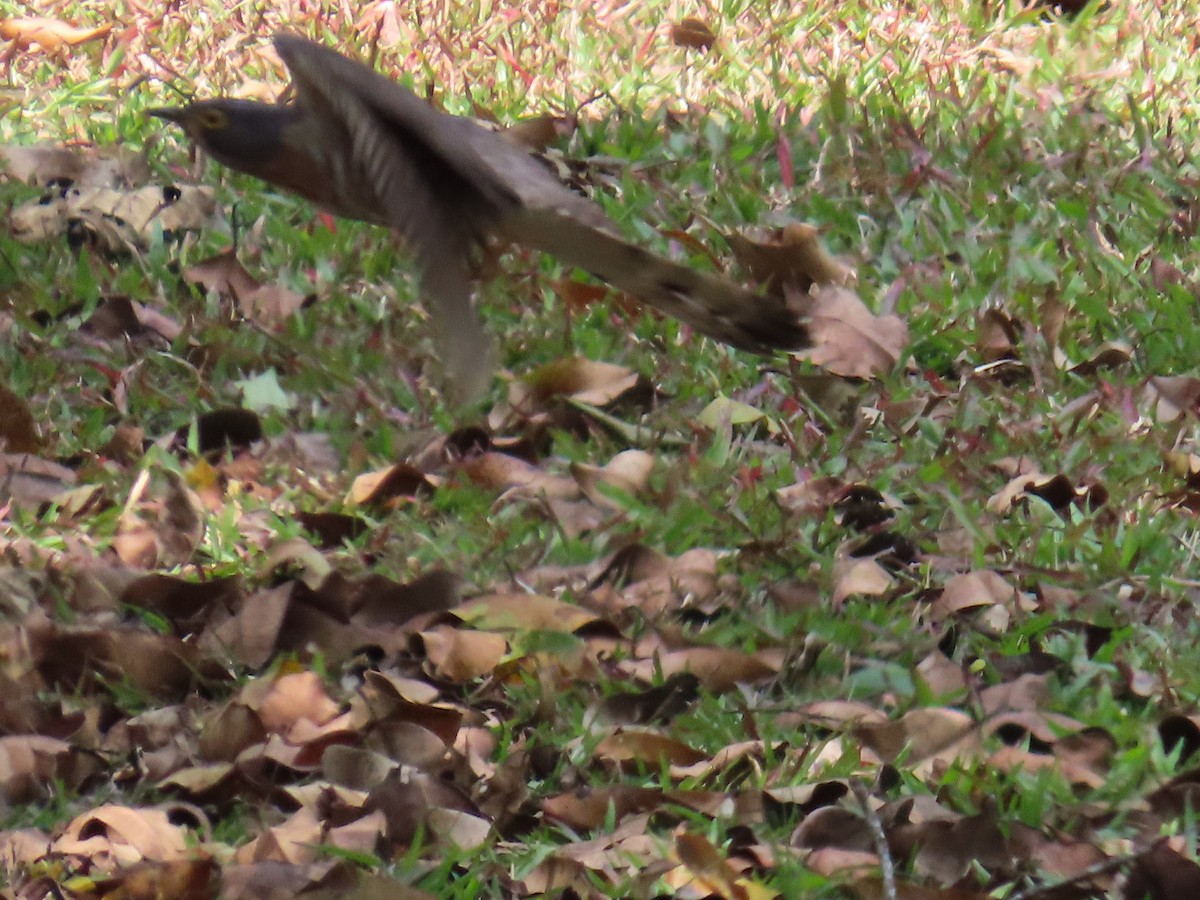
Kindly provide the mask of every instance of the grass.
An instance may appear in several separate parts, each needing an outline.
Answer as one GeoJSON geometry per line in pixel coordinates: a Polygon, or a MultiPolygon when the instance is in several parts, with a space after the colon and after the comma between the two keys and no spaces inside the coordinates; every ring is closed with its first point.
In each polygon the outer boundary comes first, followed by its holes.
{"type": "MultiPolygon", "coordinates": [[[[844,810],[861,815],[848,780],[868,784],[879,822],[895,839],[906,800],[935,801],[951,822],[982,813],[1006,839],[1035,828],[1049,844],[1081,841],[1115,862],[1093,888],[1130,877],[1160,834],[1194,866],[1195,819],[1147,800],[1190,765],[1156,735],[1165,713],[1195,713],[1195,484],[1167,455],[1197,452],[1194,401],[1175,419],[1159,414],[1154,378],[1195,375],[1195,133],[1187,4],[1093,6],[1071,21],[1006,4],[933,4],[673,5],[370,5],[359,23],[332,9],[195,6],[152,23],[134,6],[57,4],[62,20],[119,23],[111,38],[64,53],[18,52],[11,67],[21,95],[0,120],[4,142],[83,141],[146,148],[158,177],[180,176],[184,147],[140,113],[186,90],[201,96],[283,80],[261,49],[283,23],[365,57],[379,36],[378,65],[461,114],[476,105],[502,121],[589,103],[564,153],[591,163],[595,195],[625,233],[676,256],[690,251],[663,232],[684,229],[722,257],[724,232],[794,219],[817,223],[829,248],[854,260],[864,301],[909,323],[908,357],[873,383],[848,383],[782,360],[761,360],[685,335],[679,325],[604,302],[566,313],[552,262],[514,253],[480,295],[508,374],[576,354],[630,367],[662,392],[656,404],[613,409],[613,416],[643,426],[656,466],[644,490],[611,493],[601,526],[573,535],[544,499],[508,495],[453,468],[430,498],[362,510],[344,502],[355,476],[386,467],[502,406],[498,383],[482,409],[455,410],[439,398],[429,327],[404,256],[381,230],[317,218],[311,208],[209,164],[202,172],[228,216],[179,246],[156,241],[146,253],[114,262],[52,242],[26,246],[0,236],[4,383],[29,406],[45,438],[39,455],[64,462],[102,498],[81,513],[15,499],[0,521],[13,579],[33,581],[32,605],[63,626],[110,629],[131,619],[119,603],[88,610],[72,574],[97,567],[140,522],[161,528],[174,472],[195,491],[207,531],[189,557],[153,563],[191,582],[238,574],[251,594],[291,583],[305,562],[275,553],[300,535],[295,510],[348,511],[368,522],[363,534],[322,554],[337,573],[407,580],[441,567],[464,576],[468,594],[520,589],[537,575],[589,609],[607,601],[608,633],[517,630],[494,670],[460,682],[440,676],[416,634],[372,664],[426,682],[497,744],[474,774],[479,785],[501,784],[491,767],[512,766],[533,820],[470,850],[453,850],[438,833],[367,848],[357,865],[439,896],[520,896],[545,862],[631,822],[613,806],[593,825],[546,818],[539,804],[582,786],[714,790],[733,798],[790,787],[842,785],[844,810]],[[704,776],[680,776],[656,759],[626,770],[594,753],[606,730],[589,730],[584,716],[602,697],[643,687],[631,677],[639,662],[700,644],[778,658],[775,677],[725,693],[706,689],[661,731],[710,757],[738,741],[762,740],[761,755],[704,776]],[[1041,684],[1015,744],[1059,764],[1005,768],[996,761],[1006,741],[982,727],[977,750],[906,752],[882,764],[877,743],[852,722],[798,714],[816,701],[858,701],[898,723],[906,712],[954,707],[984,725],[992,712],[981,695],[1025,677],[1041,684]],[[270,372],[292,401],[261,412],[271,450],[215,460],[217,481],[192,453],[168,445],[204,411],[242,403],[242,384],[270,372]],[[179,274],[236,238],[240,257],[256,276],[317,297],[275,329],[239,321],[224,298],[185,286],[179,274]],[[703,547],[717,554],[710,589],[688,592],[676,570],[670,615],[642,612],[635,582],[595,583],[604,560],[635,540],[672,558],[703,547]],[[81,339],[80,325],[112,294],[160,307],[185,327],[170,348],[81,339]],[[861,529],[832,501],[791,509],[777,491],[825,479],[882,493],[889,517],[861,529]],[[833,602],[855,549],[871,536],[892,547],[902,537],[917,553],[884,566],[886,587],[833,602]],[[1018,471],[1055,475],[1101,502],[1052,503],[1028,494],[1005,512],[993,500],[1018,471]],[[949,614],[936,601],[956,574],[994,570],[1014,594],[949,614]],[[718,394],[752,405],[780,426],[705,427],[696,420],[718,394]],[[718,36],[710,55],[670,46],[668,23],[698,14],[718,36]],[[1113,751],[1078,764],[1098,780],[1071,778],[1075,739],[1085,727],[1105,733],[1113,751]],[[157,445],[124,464],[104,449],[120,426],[137,426],[157,445]],[[1133,348],[1126,365],[1075,370],[1110,340],[1133,348]],[[330,467],[285,442],[315,435],[338,456],[330,467]],[[999,313],[1009,362],[997,366],[983,311],[999,313]],[[530,748],[548,748],[546,766],[520,768],[530,748]],[[1154,267],[1178,267],[1175,285],[1153,276],[1154,267]],[[1092,648],[1085,627],[1112,629],[1092,648]],[[943,656],[956,677],[929,674],[943,656]]],[[[789,897],[874,896],[859,873],[795,848],[792,833],[822,807],[767,797],[758,817],[656,804],[644,843],[620,845],[573,883],[600,896],[651,896],[681,889],[669,867],[641,881],[623,854],[667,860],[679,832],[703,836],[759,885],[789,897]]],[[[15,605],[1,631],[15,693],[44,719],[5,721],[5,734],[62,733],[77,752],[99,750],[105,774],[116,777],[129,716],[163,706],[144,683],[54,683],[52,661],[21,648],[32,622],[28,606],[15,605]],[[92,711],[96,724],[75,730],[45,724],[48,709],[92,711]]],[[[319,631],[268,666],[228,665],[236,677],[183,699],[201,716],[292,669],[321,671],[336,703],[349,702],[367,661],[329,649],[319,631]]],[[[49,802],[9,782],[6,827],[55,829],[100,801],[148,804],[169,794],[145,770],[110,792],[62,776],[49,802]]],[[[292,805],[214,797],[196,797],[220,836],[202,844],[225,867],[234,850],[288,819],[292,805]]],[[[608,431],[550,426],[537,464],[559,475],[573,463],[602,464],[629,445],[608,431]]],[[[971,863],[960,885],[982,896],[1012,896],[1075,874],[1026,860],[1026,868],[971,863]]],[[[137,618],[153,632],[195,637],[215,630],[162,611],[137,618]]],[[[915,853],[894,861],[900,880],[944,886],[915,853]]],[[[19,864],[8,873],[14,896],[45,874],[19,864]]],[[[328,774],[306,768],[274,776],[286,787],[328,774]]],[[[38,196],[35,187],[3,185],[11,205],[38,196]]],[[[180,725],[185,746],[204,730],[180,725]]]]}

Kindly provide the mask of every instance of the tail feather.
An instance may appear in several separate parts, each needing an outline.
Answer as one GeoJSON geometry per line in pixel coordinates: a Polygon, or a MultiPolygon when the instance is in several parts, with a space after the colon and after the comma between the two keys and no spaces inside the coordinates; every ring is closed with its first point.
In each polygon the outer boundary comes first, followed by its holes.
{"type": "Polygon", "coordinates": [[[597,216],[581,216],[578,210],[540,208],[504,217],[503,234],[509,240],[547,253],[588,272],[670,316],[675,317],[708,336],[741,349],[761,353],[801,349],[811,344],[807,326],[781,297],[759,295],[722,276],[689,268],[631,243],[609,229],[599,226],[597,216]]]}

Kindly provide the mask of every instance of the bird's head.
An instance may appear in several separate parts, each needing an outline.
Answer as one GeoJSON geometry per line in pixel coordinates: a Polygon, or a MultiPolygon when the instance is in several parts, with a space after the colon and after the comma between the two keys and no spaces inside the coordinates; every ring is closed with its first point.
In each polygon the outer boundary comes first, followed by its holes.
{"type": "Polygon", "coordinates": [[[296,120],[297,110],[291,106],[223,98],[194,102],[182,107],[150,109],[147,114],[178,124],[191,140],[222,164],[255,174],[278,159],[285,139],[285,129],[296,120]]]}

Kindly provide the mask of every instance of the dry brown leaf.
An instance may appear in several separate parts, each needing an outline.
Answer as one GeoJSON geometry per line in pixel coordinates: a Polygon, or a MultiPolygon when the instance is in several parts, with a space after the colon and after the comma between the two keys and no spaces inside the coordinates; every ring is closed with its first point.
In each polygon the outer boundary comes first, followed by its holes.
{"type": "Polygon", "coordinates": [[[0,735],[0,795],[9,804],[27,803],[43,795],[58,773],[60,765],[73,748],[67,743],[52,737],[37,735],[0,735]]]}
{"type": "Polygon", "coordinates": [[[980,312],[977,317],[978,345],[982,358],[987,362],[1013,358],[1015,349],[1020,339],[1019,328],[1012,318],[998,308],[990,307],[980,312]]]}
{"type": "Polygon", "coordinates": [[[206,290],[230,297],[236,304],[239,311],[243,316],[266,327],[275,327],[288,319],[310,299],[281,285],[261,283],[249,273],[237,258],[235,251],[231,249],[188,267],[184,272],[184,280],[200,285],[206,290]]]}
{"type": "Polygon", "coordinates": [[[1163,423],[1176,421],[1187,413],[1196,414],[1200,409],[1200,379],[1192,376],[1154,376],[1149,379],[1141,396],[1143,405],[1152,407],[1151,414],[1156,420],[1163,423]]]}
{"type": "Polygon", "coordinates": [[[706,754],[672,738],[653,732],[625,730],[617,732],[601,740],[593,752],[597,758],[615,763],[624,770],[639,771],[648,769],[654,771],[660,770],[664,764],[670,766],[691,766],[706,759],[706,754]]]}
{"type": "Polygon", "coordinates": [[[252,294],[262,284],[248,272],[238,259],[234,249],[229,249],[215,256],[188,266],[183,272],[184,281],[197,284],[208,292],[228,295],[235,297],[252,294]]]}
{"type": "Polygon", "coordinates": [[[721,853],[710,841],[700,835],[684,832],[676,836],[675,852],[688,876],[686,881],[675,886],[699,891],[702,895],[719,897],[727,900],[751,900],[747,889],[738,883],[735,872],[721,853]]]}
{"type": "Polygon", "coordinates": [[[968,686],[966,675],[963,666],[952,661],[940,651],[936,650],[926,656],[916,667],[916,673],[933,696],[946,698],[964,691],[968,686]]]}
{"type": "Polygon", "coordinates": [[[118,898],[122,900],[160,900],[168,897],[174,900],[210,900],[217,895],[218,885],[217,863],[211,858],[202,856],[194,859],[175,860],[168,862],[146,862],[123,868],[97,885],[105,898],[118,898]]]}
{"type": "Polygon", "coordinates": [[[655,460],[651,454],[641,450],[631,449],[618,454],[601,468],[580,463],[572,463],[570,469],[583,494],[596,505],[608,508],[619,509],[621,505],[606,496],[603,491],[604,485],[635,497],[646,488],[655,460]]]}
{"type": "Polygon", "coordinates": [[[1133,347],[1123,341],[1106,341],[1100,345],[1092,356],[1069,369],[1070,373],[1086,376],[1092,375],[1099,371],[1117,368],[1127,365],[1133,359],[1134,353],[1133,347]]]}
{"type": "Polygon", "coordinates": [[[545,150],[549,145],[570,137],[578,126],[578,120],[572,116],[539,115],[520,119],[505,129],[500,133],[519,145],[539,153],[545,150]]]}
{"type": "Polygon", "coordinates": [[[1105,776],[1092,770],[1086,766],[1060,760],[1051,755],[1034,753],[1019,747],[1004,747],[987,757],[987,764],[998,772],[1023,772],[1035,775],[1046,769],[1057,771],[1072,785],[1094,789],[1103,786],[1107,780],[1105,776]]]}
{"type": "Polygon", "coordinates": [[[87,167],[89,162],[82,153],[54,144],[34,144],[30,145],[0,145],[0,159],[3,163],[5,177],[17,180],[44,185],[50,182],[77,182],[87,167]]]}
{"type": "Polygon", "coordinates": [[[716,40],[716,36],[704,21],[695,17],[685,17],[671,26],[671,40],[676,46],[705,51],[711,48],[716,40]]]}
{"type": "Polygon", "coordinates": [[[83,185],[62,189],[46,197],[20,205],[13,210],[10,219],[13,236],[22,243],[30,244],[52,240],[85,241],[88,246],[108,255],[118,255],[143,250],[151,244],[157,230],[161,230],[164,238],[180,238],[184,232],[201,230],[217,208],[213,188],[196,186],[152,185],[134,189],[83,185]]]}
{"type": "Polygon", "coordinates": [[[462,469],[476,485],[488,489],[509,491],[529,496],[536,495],[566,499],[577,498],[580,494],[579,486],[573,479],[550,474],[536,466],[516,457],[503,453],[489,451],[468,459],[461,464],[462,469]]]}
{"type": "Polygon", "coordinates": [[[854,852],[869,852],[875,845],[869,824],[863,817],[838,805],[828,805],[817,809],[808,814],[792,834],[791,841],[793,846],[815,849],[834,848],[854,852]]]}
{"type": "Polygon", "coordinates": [[[6,18],[0,22],[0,37],[13,42],[18,47],[26,50],[36,47],[46,51],[55,52],[106,36],[114,26],[108,24],[88,29],[75,26],[63,21],[46,17],[6,18]]]}
{"type": "Polygon", "coordinates": [[[8,501],[23,506],[36,507],[53,502],[76,485],[76,476],[73,471],[50,460],[24,453],[0,453],[0,481],[8,501]]]}
{"type": "Polygon", "coordinates": [[[25,400],[5,386],[0,386],[0,450],[13,454],[36,453],[41,443],[34,417],[25,400]]]}
{"type": "Polygon", "coordinates": [[[1056,297],[1052,296],[1044,300],[1039,309],[1039,316],[1041,332],[1047,344],[1055,353],[1055,362],[1059,362],[1059,343],[1061,334],[1068,312],[1068,306],[1056,297]]]}
{"type": "Polygon", "coordinates": [[[680,673],[690,672],[697,677],[706,689],[715,693],[720,693],[731,690],[739,684],[749,684],[765,680],[777,674],[777,670],[757,657],[730,648],[714,647],[698,647],[670,652],[655,658],[628,662],[625,666],[631,674],[647,682],[653,681],[658,672],[663,677],[670,677],[680,673]]]}
{"type": "Polygon", "coordinates": [[[727,240],[740,264],[747,269],[754,280],[767,286],[768,292],[779,293],[787,288],[803,294],[815,285],[847,286],[857,280],[854,271],[831,255],[823,245],[817,227],[807,223],[790,223],[782,228],[773,230],[753,229],[727,235],[727,240]]]}
{"type": "Polygon", "coordinates": [[[861,723],[854,728],[854,734],[884,762],[893,762],[904,753],[909,764],[927,761],[935,757],[952,761],[975,756],[981,748],[979,728],[971,717],[961,711],[944,707],[930,707],[911,710],[899,719],[882,724],[861,723]]]}
{"type": "Polygon", "coordinates": [[[568,397],[599,407],[607,406],[627,394],[643,387],[645,383],[641,376],[626,367],[579,357],[575,357],[548,363],[521,379],[512,382],[509,388],[509,403],[518,410],[535,410],[544,408],[557,397],[568,397]]]}
{"type": "Polygon", "coordinates": [[[299,865],[313,862],[325,837],[323,824],[318,818],[315,811],[307,807],[302,807],[289,818],[280,824],[267,829],[255,839],[239,848],[235,858],[242,863],[270,861],[299,865]]]}
{"type": "Polygon", "coordinates": [[[836,847],[823,847],[815,850],[805,857],[805,866],[825,876],[836,875],[855,878],[878,872],[879,859],[875,853],[861,850],[849,850],[836,847]]]}
{"type": "Polygon", "coordinates": [[[953,576],[947,583],[931,608],[931,612],[938,621],[968,610],[997,607],[995,617],[988,620],[995,629],[1001,630],[1007,625],[1008,613],[1018,608],[1019,598],[1016,589],[997,573],[990,570],[978,570],[953,576]]]}
{"type": "Polygon", "coordinates": [[[518,629],[528,631],[557,631],[571,633],[603,621],[591,611],[550,597],[531,594],[494,594],[476,598],[455,609],[455,614],[469,624],[482,630],[501,631],[518,629]]]}
{"type": "Polygon", "coordinates": [[[311,297],[296,292],[282,285],[276,284],[265,284],[248,293],[234,295],[239,311],[245,318],[267,328],[274,328],[284,323],[305,306],[311,297]]]}
{"type": "Polygon", "coordinates": [[[549,819],[561,822],[577,830],[591,830],[604,824],[611,812],[618,825],[627,817],[656,809],[663,802],[664,792],[658,789],[621,785],[607,787],[587,788],[546,798],[541,803],[542,811],[549,819]]]}
{"type": "Polygon", "coordinates": [[[896,315],[875,316],[849,288],[828,286],[814,289],[807,314],[814,347],[794,354],[838,375],[868,379],[892,369],[898,362],[908,342],[907,325],[896,315]]]}
{"type": "Polygon", "coordinates": [[[362,474],[356,477],[346,497],[346,503],[350,505],[375,506],[389,509],[433,492],[443,481],[437,476],[424,473],[407,463],[399,463],[388,468],[362,474]]]}
{"type": "Polygon", "coordinates": [[[492,827],[490,822],[483,818],[458,810],[435,807],[428,810],[426,814],[426,822],[429,834],[439,841],[461,850],[474,850],[486,843],[491,834],[492,827]]]}
{"type": "Polygon", "coordinates": [[[508,644],[503,636],[486,632],[443,627],[419,633],[426,656],[436,674],[449,680],[461,683],[489,674],[498,666],[508,651],[508,644]]]}
{"type": "Polygon", "coordinates": [[[135,808],[117,805],[103,805],[80,815],[70,822],[52,845],[53,852],[89,858],[102,870],[131,865],[147,860],[165,862],[185,859],[189,851],[189,840],[185,829],[171,822],[166,810],[153,808],[135,808]]]}
{"type": "Polygon", "coordinates": [[[269,733],[286,733],[302,721],[323,724],[334,718],[339,712],[339,705],[330,698],[319,676],[312,672],[295,672],[281,675],[268,681],[253,682],[242,690],[243,701],[250,709],[254,710],[269,733]]]}
{"type": "Polygon", "coordinates": [[[111,296],[103,298],[93,314],[80,326],[80,331],[99,341],[110,342],[133,340],[149,337],[158,340],[160,345],[172,342],[182,333],[182,327],[165,314],[125,296],[111,296]]]}
{"type": "Polygon", "coordinates": [[[1129,899],[1151,897],[1155,900],[1189,900],[1200,895],[1200,866],[1188,855],[1162,842],[1157,842],[1137,859],[1125,885],[1123,897],[1129,899]]]}
{"type": "Polygon", "coordinates": [[[886,594],[894,584],[894,579],[879,563],[871,559],[859,559],[847,558],[839,561],[835,568],[835,583],[831,600],[835,607],[839,606],[852,596],[880,596],[886,594]]]}

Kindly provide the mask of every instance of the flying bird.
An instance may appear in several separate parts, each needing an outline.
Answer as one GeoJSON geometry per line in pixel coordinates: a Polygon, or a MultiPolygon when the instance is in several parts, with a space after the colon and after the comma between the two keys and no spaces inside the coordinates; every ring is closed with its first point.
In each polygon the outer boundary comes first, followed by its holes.
{"type": "Polygon", "coordinates": [[[600,206],[564,185],[540,160],[505,137],[469,119],[446,114],[368,66],[292,33],[275,35],[274,46],[292,75],[294,100],[286,104],[272,104],[225,98],[196,101],[181,107],[150,110],[150,114],[179,124],[190,139],[218,162],[310,200],[330,213],[393,228],[410,248],[420,272],[420,292],[433,317],[440,357],[461,400],[479,395],[495,369],[493,348],[471,305],[472,252],[492,239],[543,251],[584,270],[711,337],[738,348],[763,353],[809,346],[806,324],[781,297],[759,295],[721,275],[694,270],[623,239],[600,206]]]}

